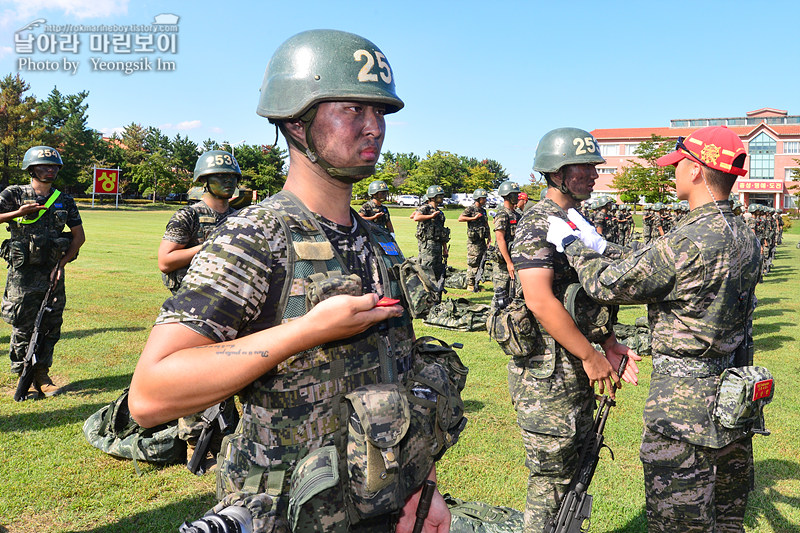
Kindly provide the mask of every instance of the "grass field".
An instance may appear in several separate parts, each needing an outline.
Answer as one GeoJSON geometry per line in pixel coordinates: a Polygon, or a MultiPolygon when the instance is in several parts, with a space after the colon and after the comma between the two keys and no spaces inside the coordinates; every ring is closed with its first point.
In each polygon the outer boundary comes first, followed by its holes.
{"type": "MultiPolygon", "coordinates": [[[[202,515],[214,502],[214,475],[195,477],[181,465],[166,467],[144,466],[144,475],[136,476],[132,463],[107,456],[86,443],[81,429],[85,419],[117,396],[128,383],[153,321],[168,292],[163,286],[156,265],[156,250],[171,211],[90,209],[81,208],[88,240],[76,261],[67,267],[67,306],[61,340],[57,346],[51,373],[57,383],[67,385],[68,393],[48,400],[14,403],[12,396],[16,380],[8,371],[0,376],[0,532],[175,532],[182,521],[202,515]]],[[[796,224],[777,252],[775,269],[757,289],[759,302],[754,325],[757,363],[769,367],[776,378],[776,397],[767,410],[768,437],[755,436],[756,488],[749,503],[746,519],[747,532],[800,532],[800,391],[794,382],[800,369],[800,250],[795,247],[800,239],[800,224],[796,224]]],[[[479,500],[520,509],[524,506],[527,476],[521,440],[509,399],[506,377],[507,358],[484,332],[458,333],[418,325],[415,331],[465,345],[460,355],[470,370],[465,395],[469,423],[460,441],[438,465],[440,489],[465,500],[479,500]]],[[[614,450],[616,461],[604,454],[590,491],[595,495],[592,532],[646,532],[642,470],[637,453],[642,425],[641,414],[648,387],[651,363],[644,359],[638,388],[625,387],[606,427],[606,441],[614,450]]],[[[452,228],[451,265],[466,268],[466,225],[455,222],[459,211],[447,210],[448,226],[452,228]]],[[[399,244],[407,255],[417,255],[413,223],[407,218],[412,209],[391,209],[399,244]]],[[[623,307],[620,320],[628,324],[644,313],[644,307],[623,307]]],[[[490,292],[473,294],[451,289],[449,296],[463,296],[488,304],[490,292]]],[[[8,345],[10,328],[0,322],[0,345],[8,345]]]]}

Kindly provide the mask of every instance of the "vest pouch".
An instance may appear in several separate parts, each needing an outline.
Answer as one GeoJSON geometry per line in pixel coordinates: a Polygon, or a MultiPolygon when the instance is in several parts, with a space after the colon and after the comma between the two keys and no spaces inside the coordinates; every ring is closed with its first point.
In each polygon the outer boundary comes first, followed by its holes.
{"type": "Polygon", "coordinates": [[[450,228],[446,227],[447,226],[442,226],[442,230],[441,228],[442,233],[441,237],[442,241],[446,243],[450,241],[450,232],[451,232],[450,228]]]}
{"type": "Polygon", "coordinates": [[[601,304],[590,297],[579,283],[572,283],[565,291],[563,304],[572,317],[578,328],[590,342],[601,343],[613,332],[613,325],[616,321],[617,317],[618,306],[601,304]]]}
{"type": "Polygon", "coordinates": [[[408,399],[397,384],[380,384],[360,387],[345,396],[352,407],[348,427],[347,459],[349,475],[350,497],[353,506],[362,519],[397,511],[403,507],[407,494],[403,488],[400,443],[406,435],[410,424],[410,411],[408,399]]]}
{"type": "Polygon", "coordinates": [[[747,429],[755,432],[769,434],[764,430],[763,410],[764,406],[771,402],[774,394],[774,382],[772,374],[765,367],[747,366],[726,369],[720,376],[714,410],[714,415],[717,421],[724,427],[728,429],[747,429]]]}
{"type": "Polygon", "coordinates": [[[45,265],[50,264],[50,252],[48,244],[49,240],[47,236],[42,234],[31,234],[29,237],[29,249],[28,264],[33,265],[45,265]]]}
{"type": "Polygon", "coordinates": [[[431,279],[429,275],[421,266],[416,257],[411,257],[404,260],[401,264],[392,266],[396,271],[405,305],[404,306],[413,318],[422,318],[426,316],[431,308],[438,302],[438,289],[431,279]]]}
{"type": "Polygon", "coordinates": [[[542,348],[541,337],[536,320],[523,299],[516,298],[506,308],[494,309],[487,321],[487,329],[489,336],[497,342],[506,354],[515,357],[526,357],[532,354],[542,354],[542,348]]]}
{"type": "Polygon", "coordinates": [[[292,533],[332,533],[350,531],[346,515],[344,497],[345,492],[341,486],[338,454],[335,446],[325,446],[314,451],[298,463],[291,477],[287,515],[292,533]]]}
{"type": "Polygon", "coordinates": [[[66,224],[68,213],[65,209],[59,209],[54,211],[53,212],[53,216],[54,230],[58,233],[62,232],[66,224]]]}
{"type": "Polygon", "coordinates": [[[359,296],[363,295],[361,278],[357,274],[344,275],[340,272],[326,272],[324,273],[316,273],[310,276],[307,280],[308,284],[306,288],[306,304],[308,311],[322,301],[336,295],[346,295],[359,296]]]}
{"type": "Polygon", "coordinates": [[[24,266],[28,261],[28,248],[25,242],[14,240],[10,240],[8,248],[8,262],[11,267],[18,269],[24,266]]]}

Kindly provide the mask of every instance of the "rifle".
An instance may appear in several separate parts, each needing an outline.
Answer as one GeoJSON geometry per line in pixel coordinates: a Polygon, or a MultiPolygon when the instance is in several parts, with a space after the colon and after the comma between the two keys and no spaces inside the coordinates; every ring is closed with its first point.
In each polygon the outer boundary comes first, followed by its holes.
{"type": "MultiPolygon", "coordinates": [[[[608,448],[613,461],[613,451],[605,445],[603,433],[610,407],[616,405],[615,401],[606,395],[600,396],[600,402],[593,426],[583,445],[579,459],[579,467],[561,501],[555,520],[549,523],[545,531],[549,533],[579,533],[589,531],[582,529],[584,521],[590,519],[593,497],[586,492],[595,472],[599,459],[599,453],[603,447],[608,448]]],[[[628,356],[624,355],[617,373],[621,377],[628,361],[628,356]]],[[[612,383],[612,391],[616,391],[616,385],[612,383]]]]}
{"type": "Polygon", "coordinates": [[[439,299],[441,299],[441,293],[447,293],[447,290],[445,288],[445,283],[447,275],[447,266],[449,254],[449,245],[445,245],[446,247],[447,254],[443,254],[442,261],[443,259],[443,269],[438,288],[439,299]]]}
{"type": "Polygon", "coordinates": [[[18,402],[25,400],[34,379],[34,367],[38,360],[37,352],[39,351],[41,338],[41,323],[45,312],[51,311],[50,302],[51,297],[57,282],[51,272],[50,282],[41,304],[34,323],[34,327],[23,362],[23,369],[20,376],[14,396],[14,400],[18,402]]]}
{"type": "Polygon", "coordinates": [[[201,417],[203,424],[203,428],[196,444],[194,453],[187,465],[188,470],[196,475],[201,475],[205,472],[201,465],[206,455],[217,424],[222,432],[227,425],[222,414],[225,408],[226,402],[224,401],[220,403],[210,407],[203,412],[201,417]]]}
{"type": "Polygon", "coordinates": [[[473,282],[477,292],[478,286],[483,280],[483,275],[485,270],[485,266],[488,258],[489,249],[494,247],[488,245],[482,254],[480,262],[478,267],[476,271],[475,278],[473,282]]]}
{"type": "Polygon", "coordinates": [[[412,533],[421,533],[424,525],[424,522],[428,515],[434,492],[436,485],[435,481],[426,480],[423,485],[422,492],[417,506],[416,515],[416,520],[413,528],[412,533]]]}

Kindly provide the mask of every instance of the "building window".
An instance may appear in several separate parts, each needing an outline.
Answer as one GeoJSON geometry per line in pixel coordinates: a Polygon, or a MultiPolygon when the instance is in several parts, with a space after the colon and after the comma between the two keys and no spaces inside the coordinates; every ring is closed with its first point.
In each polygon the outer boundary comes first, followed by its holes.
{"type": "Polygon", "coordinates": [[[728,124],[729,125],[745,125],[745,119],[743,118],[732,118],[727,120],[728,124]]]}
{"type": "Polygon", "coordinates": [[[777,142],[765,133],[762,132],[752,140],[748,144],[750,160],[750,166],[749,179],[774,179],[774,156],[776,151],[777,142]]]}
{"type": "Polygon", "coordinates": [[[619,156],[619,146],[616,144],[600,144],[600,152],[602,156],[619,156]]]}
{"type": "Polygon", "coordinates": [[[638,143],[633,143],[635,144],[625,144],[625,155],[627,156],[631,156],[635,155],[635,152],[639,145],[638,143]]]}
{"type": "Polygon", "coordinates": [[[800,141],[784,141],[783,146],[785,154],[796,154],[800,153],[800,141]]]}
{"type": "Polygon", "coordinates": [[[687,120],[673,120],[672,123],[672,127],[677,127],[675,128],[682,127],[688,127],[689,125],[689,121],[687,120]]]}
{"type": "Polygon", "coordinates": [[[602,168],[598,167],[597,170],[598,174],[614,174],[617,172],[617,168],[602,168]]]}
{"type": "Polygon", "coordinates": [[[786,167],[785,170],[785,174],[784,181],[800,181],[800,168],[794,167],[796,168],[786,167]]]}
{"type": "Polygon", "coordinates": [[[784,204],[783,208],[786,209],[796,209],[797,207],[797,202],[794,196],[790,195],[784,195],[783,200],[784,198],[784,204]]]}
{"type": "Polygon", "coordinates": [[[710,119],[709,122],[709,126],[721,126],[726,125],[726,119],[710,119]]]}
{"type": "Polygon", "coordinates": [[[699,127],[705,126],[709,125],[707,119],[693,119],[695,120],[690,120],[690,126],[693,127],[699,127]]]}

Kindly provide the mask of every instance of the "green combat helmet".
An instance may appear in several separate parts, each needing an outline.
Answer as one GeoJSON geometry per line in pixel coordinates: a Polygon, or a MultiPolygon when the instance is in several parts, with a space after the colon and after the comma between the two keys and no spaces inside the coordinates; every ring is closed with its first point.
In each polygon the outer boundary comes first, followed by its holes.
{"type": "Polygon", "coordinates": [[[548,188],[546,187],[542,189],[540,193],[540,201],[545,199],[547,192],[548,188]]]}
{"type": "Polygon", "coordinates": [[[596,139],[587,131],[576,128],[557,128],[545,134],[537,146],[534,162],[533,169],[543,174],[549,186],[557,188],[564,194],[566,194],[579,201],[587,199],[590,195],[576,195],[569,191],[566,184],[557,185],[550,180],[549,175],[557,172],[564,166],[574,164],[587,164],[596,165],[605,163],[605,159],[601,155],[596,139]]]}
{"type": "Polygon", "coordinates": [[[389,191],[387,184],[381,180],[377,180],[370,183],[368,187],[368,195],[371,197],[378,193],[383,192],[388,193],[389,191]]]}
{"type": "Polygon", "coordinates": [[[56,165],[63,168],[63,163],[59,152],[55,149],[48,146],[39,145],[30,148],[25,152],[21,168],[23,170],[27,170],[30,166],[41,165],[56,165]]]}
{"type": "Polygon", "coordinates": [[[656,202],[653,206],[653,210],[659,212],[664,209],[664,205],[660,202],[656,202]]]}
{"type": "Polygon", "coordinates": [[[228,152],[220,150],[211,150],[201,154],[196,163],[193,176],[194,182],[204,182],[207,176],[214,174],[233,174],[241,179],[241,170],[234,156],[228,152]]]}
{"type": "Polygon", "coordinates": [[[758,204],[752,203],[748,206],[748,212],[751,213],[756,213],[758,210],[758,204]]]}
{"type": "Polygon", "coordinates": [[[519,186],[516,182],[510,181],[505,181],[500,184],[498,191],[498,195],[503,198],[511,194],[519,194],[520,190],[519,186]]]}
{"type": "Polygon", "coordinates": [[[481,188],[478,188],[473,192],[472,196],[473,200],[477,201],[478,200],[482,198],[487,198],[488,195],[486,190],[481,188]]]}
{"type": "Polygon", "coordinates": [[[437,185],[432,185],[427,188],[426,195],[428,200],[432,200],[437,196],[444,196],[444,191],[441,186],[437,185]]]}
{"type": "Polygon", "coordinates": [[[311,162],[319,164],[331,176],[347,183],[354,183],[374,173],[374,165],[336,168],[320,157],[311,134],[311,128],[319,103],[329,101],[348,101],[367,102],[386,106],[386,113],[395,113],[405,106],[396,94],[393,72],[386,57],[374,43],[355,34],[334,30],[309,30],[291,37],[278,48],[270,60],[265,72],[257,108],[258,115],[266,117],[273,123],[289,120],[300,119],[305,126],[307,148],[284,132],[287,142],[306,155],[311,162]]]}

